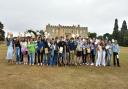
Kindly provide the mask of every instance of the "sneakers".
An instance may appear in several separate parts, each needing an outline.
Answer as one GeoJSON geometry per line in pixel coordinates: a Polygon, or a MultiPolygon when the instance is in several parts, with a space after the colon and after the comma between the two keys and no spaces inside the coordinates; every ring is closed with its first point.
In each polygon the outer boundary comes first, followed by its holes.
{"type": "Polygon", "coordinates": [[[89,63],[86,63],[86,65],[89,65],[89,63]]]}
{"type": "Polygon", "coordinates": [[[16,64],[19,64],[17,61],[16,64]]]}
{"type": "Polygon", "coordinates": [[[92,67],[94,64],[95,63],[91,63],[92,67]]]}

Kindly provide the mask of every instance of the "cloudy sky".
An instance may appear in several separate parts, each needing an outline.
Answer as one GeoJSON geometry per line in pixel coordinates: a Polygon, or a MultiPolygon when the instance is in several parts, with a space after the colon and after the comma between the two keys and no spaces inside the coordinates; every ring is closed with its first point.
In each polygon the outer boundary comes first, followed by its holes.
{"type": "Polygon", "coordinates": [[[14,34],[25,31],[27,29],[35,29],[37,30],[44,29],[47,24],[49,23],[53,25],[59,25],[57,24],[68,25],[76,25],[80,24],[82,26],[87,26],[89,31],[91,32],[95,32],[99,34],[102,34],[107,32],[112,33],[113,29],[114,22],[115,18],[118,18],[119,22],[119,26],[120,28],[123,21],[124,20],[128,21],[128,0],[0,0],[0,21],[4,24],[5,28],[4,28],[6,32],[13,32],[14,34]]]}

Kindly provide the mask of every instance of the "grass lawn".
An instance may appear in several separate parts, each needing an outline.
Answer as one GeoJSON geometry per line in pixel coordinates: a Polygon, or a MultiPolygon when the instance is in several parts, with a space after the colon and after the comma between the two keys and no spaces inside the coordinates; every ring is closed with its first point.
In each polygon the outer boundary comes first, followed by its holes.
{"type": "Polygon", "coordinates": [[[121,47],[120,60],[121,66],[120,68],[111,66],[112,67],[97,67],[99,68],[92,66],[83,66],[65,67],[43,67],[37,66],[19,65],[11,65],[7,64],[5,58],[6,52],[6,48],[4,45],[0,45],[0,89],[128,89],[128,48],[121,47]]]}

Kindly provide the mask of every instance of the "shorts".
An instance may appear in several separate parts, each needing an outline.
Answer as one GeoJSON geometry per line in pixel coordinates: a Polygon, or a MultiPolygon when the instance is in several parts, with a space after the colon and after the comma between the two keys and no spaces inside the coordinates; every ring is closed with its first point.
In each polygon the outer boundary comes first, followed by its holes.
{"type": "Polygon", "coordinates": [[[82,55],[82,51],[77,51],[77,57],[81,57],[82,55]]]}

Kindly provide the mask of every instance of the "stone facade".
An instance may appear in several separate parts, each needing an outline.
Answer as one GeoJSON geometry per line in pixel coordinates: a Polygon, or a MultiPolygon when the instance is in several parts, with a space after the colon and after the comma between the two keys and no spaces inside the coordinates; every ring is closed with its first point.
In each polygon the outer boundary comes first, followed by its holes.
{"type": "Polygon", "coordinates": [[[50,34],[50,37],[54,37],[52,38],[57,37],[63,36],[64,37],[69,36],[67,37],[72,37],[72,35],[77,35],[78,37],[78,35],[85,38],[85,37],[89,36],[87,35],[88,31],[88,27],[80,27],[80,25],[76,26],[72,25],[74,26],[63,26],[59,24],[58,26],[48,24],[47,26],[46,24],[46,32],[50,34]]]}

